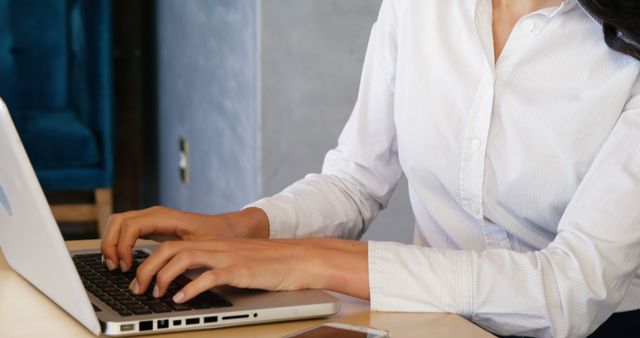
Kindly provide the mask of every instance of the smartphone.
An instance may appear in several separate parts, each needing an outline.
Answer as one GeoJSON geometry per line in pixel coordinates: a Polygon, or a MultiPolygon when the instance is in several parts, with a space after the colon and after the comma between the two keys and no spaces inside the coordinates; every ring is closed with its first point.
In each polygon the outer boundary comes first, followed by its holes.
{"type": "Polygon", "coordinates": [[[390,335],[388,331],[367,327],[362,327],[344,323],[331,322],[293,333],[282,338],[390,338],[390,335]]]}

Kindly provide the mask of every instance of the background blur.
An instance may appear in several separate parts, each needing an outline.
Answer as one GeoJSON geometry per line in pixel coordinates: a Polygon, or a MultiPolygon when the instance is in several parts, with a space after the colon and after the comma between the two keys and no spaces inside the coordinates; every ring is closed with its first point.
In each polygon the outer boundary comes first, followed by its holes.
{"type": "MultiPolygon", "coordinates": [[[[112,208],[115,212],[161,204],[175,208],[205,213],[215,213],[235,210],[258,198],[276,193],[308,173],[320,171],[325,153],[336,145],[338,136],[350,114],[356,99],[360,74],[370,30],[377,16],[381,0],[164,0],[148,1],[114,0],[109,2],[111,55],[112,61],[113,130],[109,141],[113,144],[112,208]]],[[[413,216],[409,207],[406,183],[404,178],[396,190],[389,208],[380,214],[364,238],[410,242],[413,228],[413,216]]],[[[88,238],[98,235],[93,222],[73,220],[60,223],[66,238],[88,238]]],[[[51,203],[93,203],[99,195],[67,190],[46,192],[51,203]]],[[[3,2],[24,0],[0,0],[0,12],[3,2]]],[[[75,2],[83,0],[47,0],[75,2]]]]}

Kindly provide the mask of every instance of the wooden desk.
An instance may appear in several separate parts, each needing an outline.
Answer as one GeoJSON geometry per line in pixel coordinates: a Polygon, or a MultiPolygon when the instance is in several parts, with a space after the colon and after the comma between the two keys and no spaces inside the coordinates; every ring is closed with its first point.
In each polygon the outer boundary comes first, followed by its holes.
{"type": "MultiPolygon", "coordinates": [[[[338,294],[342,302],[340,313],[330,318],[248,326],[158,335],[163,338],[171,338],[175,337],[188,338],[205,337],[210,338],[223,337],[228,338],[253,337],[257,338],[278,337],[327,321],[337,321],[389,330],[393,338],[412,337],[451,337],[462,338],[466,337],[481,338],[494,336],[462,318],[453,314],[419,313],[394,313],[370,312],[368,302],[338,294]]],[[[0,337],[5,338],[38,337],[63,337],[67,338],[94,337],[85,328],[16,273],[8,265],[0,252],[0,337]]],[[[97,248],[100,243],[96,240],[67,242],[68,247],[72,249],[97,248]]]]}

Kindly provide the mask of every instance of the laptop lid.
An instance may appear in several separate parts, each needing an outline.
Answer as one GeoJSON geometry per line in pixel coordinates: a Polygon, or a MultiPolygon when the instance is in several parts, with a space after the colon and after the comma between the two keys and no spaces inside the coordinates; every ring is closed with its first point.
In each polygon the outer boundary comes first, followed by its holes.
{"type": "Polygon", "coordinates": [[[32,167],[4,102],[0,100],[0,246],[9,265],[17,272],[96,335],[100,334],[100,325],[69,254],[59,229],[32,167]]]}

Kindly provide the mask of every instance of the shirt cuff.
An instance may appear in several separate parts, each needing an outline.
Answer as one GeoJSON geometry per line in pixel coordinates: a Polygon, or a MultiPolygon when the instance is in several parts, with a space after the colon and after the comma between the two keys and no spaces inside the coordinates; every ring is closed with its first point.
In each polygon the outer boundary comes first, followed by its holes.
{"type": "Polygon", "coordinates": [[[242,208],[243,210],[252,207],[258,208],[264,211],[268,218],[269,224],[269,238],[274,239],[292,238],[294,236],[295,228],[291,226],[287,226],[282,220],[285,219],[286,211],[281,208],[277,203],[270,198],[264,198],[247,205],[242,208]]]}
{"type": "Polygon", "coordinates": [[[471,258],[469,253],[464,251],[441,250],[391,242],[383,242],[369,241],[368,248],[369,277],[370,289],[370,302],[372,311],[427,312],[444,312],[455,313],[470,318],[472,311],[472,277],[471,258]]]}

